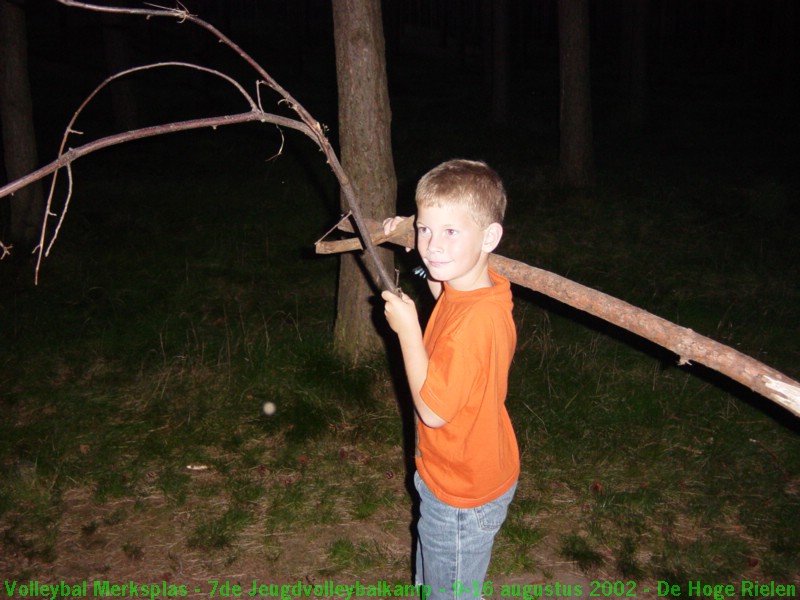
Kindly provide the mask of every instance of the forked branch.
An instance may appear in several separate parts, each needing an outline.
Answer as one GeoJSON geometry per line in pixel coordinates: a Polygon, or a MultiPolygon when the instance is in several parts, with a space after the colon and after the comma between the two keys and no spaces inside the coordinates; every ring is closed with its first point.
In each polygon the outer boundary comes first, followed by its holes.
{"type": "MultiPolygon", "coordinates": [[[[208,31],[255,70],[262,80],[256,82],[256,102],[235,80],[215,70],[186,63],[162,63],[131,69],[108,78],[91,94],[77,111],[65,133],[57,159],[48,165],[0,189],[0,198],[63,168],[67,169],[71,187],[71,172],[69,166],[76,159],[99,149],[137,139],[192,129],[248,122],[265,122],[298,130],[312,139],[323,153],[341,188],[358,230],[366,231],[365,225],[356,190],[344,170],[320,123],[290,94],[272,78],[266,70],[239,46],[212,25],[192,14],[183,7],[173,9],[161,7],[139,8],[111,7],[73,0],[56,0],[64,5],[98,12],[170,18],[182,23],[188,21],[208,31]],[[108,137],[65,151],[67,139],[76,132],[73,125],[82,110],[101,89],[117,78],[143,69],[177,65],[207,72],[227,80],[246,98],[250,106],[250,112],[172,123],[129,131],[108,137]],[[281,97],[279,103],[286,103],[300,120],[293,119],[265,112],[261,107],[259,89],[260,85],[266,85],[281,97]]],[[[53,216],[52,204],[56,181],[54,176],[49,195],[38,250],[36,273],[37,280],[42,259],[52,246],[69,204],[69,192],[53,238],[46,247],[48,219],[53,216]]],[[[396,291],[394,285],[368,236],[364,236],[363,240],[368,255],[375,265],[383,288],[396,291]]],[[[2,251],[5,256],[9,247],[3,246],[2,251]]]]}
{"type": "Polygon", "coordinates": [[[366,251],[376,268],[383,288],[396,291],[394,284],[378,255],[376,248],[366,233],[366,224],[358,199],[358,194],[342,166],[321,125],[288,91],[278,84],[263,67],[239,46],[215,27],[192,14],[184,7],[172,9],[157,6],[150,9],[138,9],[111,7],[106,7],[76,0],[58,0],[61,4],[101,12],[142,15],[148,18],[161,17],[175,19],[180,22],[189,21],[211,33],[232,50],[262,77],[263,82],[281,96],[283,101],[297,114],[300,119],[310,130],[310,134],[324,154],[329,165],[339,183],[359,232],[364,232],[362,237],[366,251]]]}

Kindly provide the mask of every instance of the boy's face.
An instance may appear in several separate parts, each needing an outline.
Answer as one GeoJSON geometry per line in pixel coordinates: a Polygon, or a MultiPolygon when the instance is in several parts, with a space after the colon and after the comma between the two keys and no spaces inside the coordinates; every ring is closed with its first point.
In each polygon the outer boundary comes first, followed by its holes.
{"type": "Polygon", "coordinates": [[[432,279],[448,283],[457,290],[468,291],[489,285],[488,270],[488,255],[498,243],[502,230],[501,226],[495,223],[486,228],[479,226],[464,207],[456,205],[446,205],[439,207],[422,207],[418,209],[416,221],[417,233],[417,248],[432,279]]]}

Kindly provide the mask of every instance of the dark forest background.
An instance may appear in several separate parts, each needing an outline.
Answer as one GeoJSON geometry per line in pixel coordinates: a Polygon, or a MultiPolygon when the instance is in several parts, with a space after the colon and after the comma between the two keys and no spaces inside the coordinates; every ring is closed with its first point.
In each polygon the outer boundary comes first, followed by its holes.
{"type": "MultiPolygon", "coordinates": [[[[392,348],[357,366],[332,353],[339,262],[313,254],[313,242],[340,218],[339,189],[317,148],[301,135],[250,125],[153,138],[110,149],[76,161],[74,198],[58,242],[34,286],[33,264],[22,243],[0,266],[0,570],[21,577],[193,577],[269,571],[277,577],[408,578],[410,420],[392,348]],[[259,409],[265,400],[278,406],[269,419],[259,409]]],[[[499,253],[560,274],[714,338],[797,378],[800,295],[800,183],[799,58],[800,4],[792,0],[594,0],[589,2],[591,130],[578,140],[592,151],[592,177],[575,185],[563,177],[557,0],[386,0],[382,3],[399,215],[412,213],[415,181],[434,165],[455,156],[484,159],[501,173],[511,198],[499,253]]],[[[555,578],[564,564],[593,576],[721,583],[747,578],[799,583],[800,440],[796,417],[767,400],[698,365],[676,366],[675,356],[541,295],[515,288],[515,315],[520,341],[510,382],[509,406],[522,450],[524,475],[495,553],[492,577],[555,578]]],[[[204,31],[166,20],[102,16],[45,0],[23,2],[39,164],[53,160],[65,126],[87,94],[111,72],[154,61],[183,60],[217,68],[250,85],[256,76],[204,31]]],[[[324,0],[186,0],[186,6],[237,41],[339,139],[332,10],[324,0]]],[[[150,71],[103,91],[80,119],[72,145],[134,127],[244,110],[224,86],[192,71],[150,71]]],[[[420,294],[413,254],[395,253],[405,291],[420,294]]],[[[9,201],[0,198],[0,241],[8,243],[9,201]]],[[[287,111],[264,92],[264,109],[287,111]]]]}
{"type": "MultiPolygon", "coordinates": [[[[593,114],[599,140],[612,142],[628,133],[670,134],[679,118],[705,121],[711,138],[727,129],[775,126],[775,144],[795,133],[791,113],[798,97],[798,7],[790,0],[597,0],[590,3],[593,114]]],[[[474,119],[525,129],[538,136],[557,136],[558,84],[558,27],[555,0],[490,1],[387,1],[383,3],[390,91],[397,128],[414,127],[420,117],[440,120],[469,111],[474,119]],[[499,87],[492,74],[499,69],[508,70],[507,90],[499,87]],[[498,95],[506,95],[503,114],[491,110],[498,95]],[[497,18],[507,23],[507,28],[497,28],[497,18]]],[[[82,97],[113,69],[164,59],[225,60],[216,42],[203,31],[129,17],[110,18],[46,2],[28,2],[27,6],[35,116],[42,155],[47,158],[54,139],[82,97]]],[[[189,10],[218,26],[268,67],[269,71],[335,131],[335,89],[331,15],[328,3],[312,1],[230,0],[186,1],[189,10]],[[306,97],[304,87],[315,91],[306,97]]],[[[219,110],[220,97],[187,74],[188,100],[174,99],[184,115],[209,105],[219,110]]],[[[136,82],[136,110],[142,123],[156,117],[170,103],[160,99],[156,106],[146,100],[153,92],[145,82],[136,82]]],[[[113,121],[103,115],[96,120],[111,130],[113,121]]]]}

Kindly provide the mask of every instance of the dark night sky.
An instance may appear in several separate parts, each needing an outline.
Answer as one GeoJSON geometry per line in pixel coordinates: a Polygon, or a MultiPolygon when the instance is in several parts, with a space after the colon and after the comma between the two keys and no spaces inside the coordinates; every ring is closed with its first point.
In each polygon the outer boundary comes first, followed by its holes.
{"type": "MultiPolygon", "coordinates": [[[[776,177],[797,191],[800,156],[800,125],[796,117],[800,85],[797,33],[800,28],[800,6],[790,0],[649,0],[646,22],[646,91],[644,128],[633,136],[626,123],[633,25],[624,0],[591,1],[592,111],[597,168],[637,163],[657,166],[662,161],[688,161],[735,184],[776,177]]],[[[558,35],[555,0],[509,0],[509,104],[507,125],[494,127],[488,116],[492,98],[489,23],[485,3],[478,0],[442,0],[427,2],[383,2],[394,146],[411,143],[419,147],[452,144],[436,161],[458,154],[479,156],[508,168],[533,169],[558,163],[558,35]]],[[[238,78],[251,91],[256,77],[247,66],[202,29],[170,20],[125,16],[113,19],[49,1],[28,3],[30,69],[41,164],[54,159],[64,128],[77,107],[100,81],[120,68],[167,60],[182,60],[216,68],[238,78]],[[107,40],[128,39],[127,55],[118,59],[116,69],[108,65],[107,40]]],[[[336,86],[331,13],[328,2],[268,0],[192,0],[186,5],[233,38],[330,130],[331,141],[336,142],[336,86]]],[[[132,94],[138,99],[138,126],[241,111],[245,107],[229,89],[193,72],[149,72],[133,80],[132,94]]],[[[80,119],[85,141],[120,131],[112,116],[110,94],[104,91],[80,119]]],[[[433,161],[422,153],[395,151],[397,175],[413,181],[433,161]]],[[[267,95],[265,106],[276,112],[287,110],[272,103],[267,95]]]]}
{"type": "MultiPolygon", "coordinates": [[[[799,11],[791,0],[650,0],[647,22],[648,126],[652,132],[670,126],[671,114],[688,114],[710,119],[740,115],[737,127],[748,127],[750,118],[787,115],[797,99],[798,70],[797,34],[799,11]],[[748,115],[747,110],[760,106],[765,115],[748,115]]],[[[165,20],[147,21],[139,17],[125,17],[113,23],[77,9],[64,7],[48,2],[28,3],[32,76],[40,134],[64,124],[79,100],[108,73],[103,44],[103,24],[131,38],[130,64],[179,59],[217,67],[228,67],[249,82],[254,78],[203,32],[165,20]]],[[[390,87],[396,120],[419,118],[420,110],[406,110],[407,99],[423,99],[428,114],[438,111],[437,120],[453,113],[454,104],[469,104],[479,119],[489,100],[486,65],[486,15],[480,0],[478,1],[384,2],[390,87]]],[[[193,0],[185,3],[193,12],[219,26],[263,64],[273,76],[325,121],[335,117],[335,80],[330,10],[323,1],[292,2],[261,0],[193,0]]],[[[509,2],[512,119],[536,123],[535,128],[552,133],[557,125],[557,32],[554,0],[509,2]]],[[[599,137],[612,133],[625,100],[626,18],[620,0],[592,1],[592,53],[594,118],[599,137]]],[[[203,98],[202,90],[191,90],[197,105],[218,101],[217,97],[203,98]]]]}

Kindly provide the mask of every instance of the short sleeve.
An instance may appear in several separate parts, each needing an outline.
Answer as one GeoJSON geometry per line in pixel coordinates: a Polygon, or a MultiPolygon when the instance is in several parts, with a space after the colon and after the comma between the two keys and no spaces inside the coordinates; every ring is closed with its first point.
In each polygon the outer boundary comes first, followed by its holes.
{"type": "Polygon", "coordinates": [[[429,364],[426,379],[420,392],[422,398],[431,410],[447,422],[451,422],[465,406],[471,397],[475,397],[472,393],[476,386],[481,386],[481,379],[485,379],[486,371],[480,364],[475,348],[453,336],[442,336],[438,340],[429,357],[429,364]]]}

